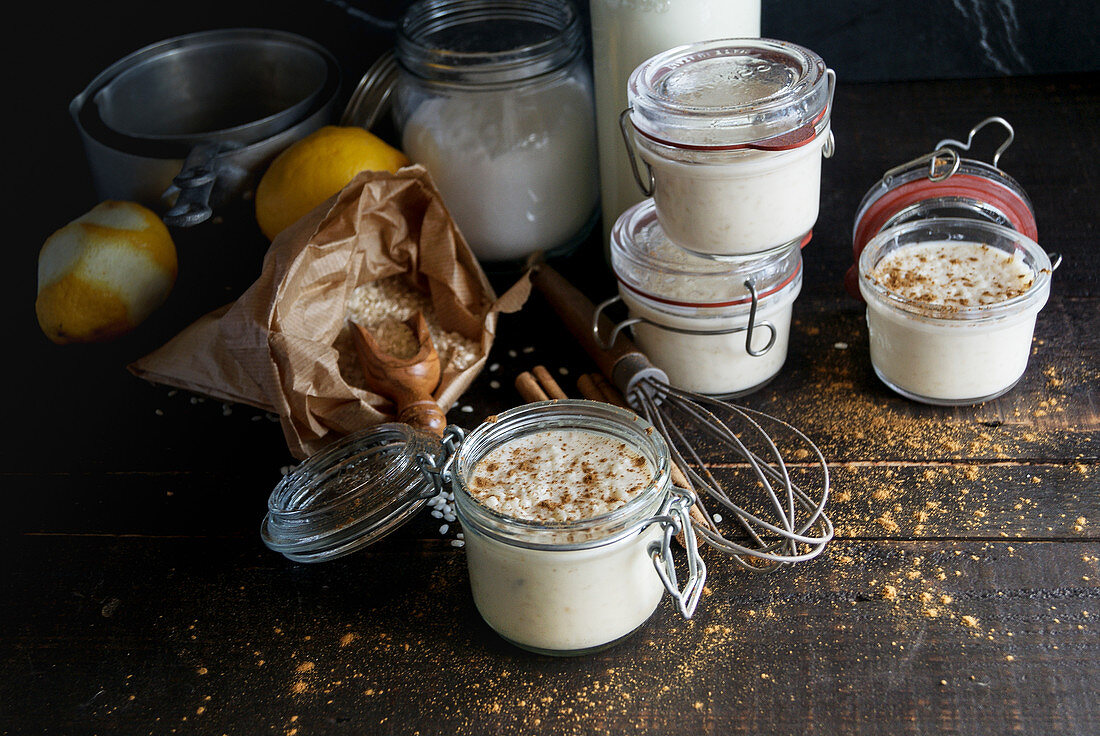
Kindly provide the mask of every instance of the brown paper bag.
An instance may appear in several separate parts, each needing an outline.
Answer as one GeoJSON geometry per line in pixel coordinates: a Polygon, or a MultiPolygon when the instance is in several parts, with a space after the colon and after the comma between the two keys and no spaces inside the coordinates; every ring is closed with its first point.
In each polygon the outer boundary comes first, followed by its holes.
{"type": "Polygon", "coordinates": [[[129,366],[141,378],[278,413],[290,452],[302,459],[343,434],[393,419],[390,400],[348,382],[346,365],[354,362],[352,342],[344,340],[346,304],[357,286],[400,273],[429,295],[441,325],[481,344],[478,360],[462,370],[446,365],[434,398],[446,412],[483,368],[493,340],[498,313],[519,311],[531,290],[525,276],[498,300],[469,247],[454,224],[426,170],[414,164],[395,173],[363,171],[346,188],[279,235],[268,249],[259,278],[238,300],[199,319],[158,350],[129,366]]]}

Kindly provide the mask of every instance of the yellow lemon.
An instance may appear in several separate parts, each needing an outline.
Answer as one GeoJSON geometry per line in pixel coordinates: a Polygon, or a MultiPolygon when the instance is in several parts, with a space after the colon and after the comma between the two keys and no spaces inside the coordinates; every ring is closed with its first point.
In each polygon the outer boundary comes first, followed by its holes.
{"type": "Polygon", "coordinates": [[[325,126],[288,147],[275,158],[259,182],[255,199],[257,221],[263,233],[272,240],[283,230],[343,188],[360,172],[366,170],[384,170],[392,172],[410,163],[406,156],[363,128],[353,127],[325,126]]]}
{"type": "Polygon", "coordinates": [[[106,201],[57,231],[46,240],[39,253],[36,310],[39,323],[46,335],[57,344],[108,340],[130,331],[165,301],[173,286],[177,273],[177,253],[168,230],[156,214],[137,203],[106,201]]]}

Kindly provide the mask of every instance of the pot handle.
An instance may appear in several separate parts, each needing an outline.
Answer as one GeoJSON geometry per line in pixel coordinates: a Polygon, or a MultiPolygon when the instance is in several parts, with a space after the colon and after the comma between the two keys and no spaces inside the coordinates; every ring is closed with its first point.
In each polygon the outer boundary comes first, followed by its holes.
{"type": "Polygon", "coordinates": [[[209,203],[210,197],[217,179],[216,161],[222,154],[240,147],[240,144],[233,144],[225,142],[204,142],[193,147],[184,162],[180,173],[174,177],[172,185],[162,195],[165,199],[178,194],[175,202],[162,218],[166,225],[173,227],[188,227],[196,225],[209,219],[213,213],[209,203]]]}

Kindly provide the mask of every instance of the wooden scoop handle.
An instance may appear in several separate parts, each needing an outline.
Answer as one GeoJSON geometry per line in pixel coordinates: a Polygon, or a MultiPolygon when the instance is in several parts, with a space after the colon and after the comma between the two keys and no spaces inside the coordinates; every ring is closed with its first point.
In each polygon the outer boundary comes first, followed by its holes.
{"type": "Polygon", "coordinates": [[[430,397],[426,399],[411,398],[406,401],[396,399],[397,415],[398,421],[409,425],[417,429],[441,438],[447,425],[446,418],[436,401],[430,397]]]}
{"type": "Polygon", "coordinates": [[[387,354],[366,328],[354,323],[352,332],[366,383],[371,390],[388,397],[394,402],[397,420],[441,438],[447,424],[445,416],[431,394],[440,380],[440,363],[422,314],[417,313],[406,322],[421,343],[418,353],[410,359],[397,359],[387,354]]]}

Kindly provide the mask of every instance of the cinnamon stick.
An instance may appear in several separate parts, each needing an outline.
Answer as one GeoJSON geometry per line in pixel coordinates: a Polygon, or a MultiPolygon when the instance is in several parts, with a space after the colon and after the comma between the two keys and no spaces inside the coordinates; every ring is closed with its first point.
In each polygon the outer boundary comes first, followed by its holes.
{"type": "Polygon", "coordinates": [[[525,371],[516,376],[515,383],[515,387],[523,399],[528,402],[546,401],[550,398],[539,385],[535,377],[530,373],[525,371]]]}
{"type": "Polygon", "coordinates": [[[551,399],[564,399],[568,398],[564,391],[560,387],[545,367],[541,365],[537,365],[532,369],[532,373],[542,389],[551,399]]]}

